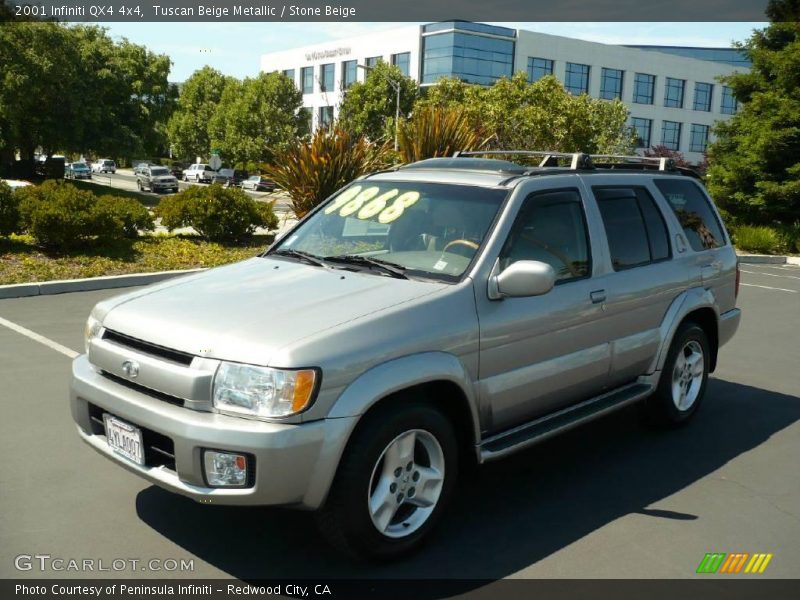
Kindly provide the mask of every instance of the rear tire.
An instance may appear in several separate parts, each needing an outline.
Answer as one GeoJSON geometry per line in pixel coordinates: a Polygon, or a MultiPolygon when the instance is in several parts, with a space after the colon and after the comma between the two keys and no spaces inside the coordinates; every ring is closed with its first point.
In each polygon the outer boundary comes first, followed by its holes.
{"type": "Polygon", "coordinates": [[[710,346],[707,335],[703,329],[693,322],[686,322],[679,327],[672,341],[656,391],[644,402],[644,411],[647,421],[652,425],[659,428],[673,428],[686,424],[696,413],[703,399],[705,393],[711,359],[710,346]]]}
{"type": "Polygon", "coordinates": [[[389,560],[410,552],[417,548],[438,522],[455,486],[458,468],[458,445],[452,425],[440,411],[424,403],[409,399],[369,413],[359,425],[342,458],[326,504],[316,513],[320,531],[337,550],[357,560],[389,560]]]}

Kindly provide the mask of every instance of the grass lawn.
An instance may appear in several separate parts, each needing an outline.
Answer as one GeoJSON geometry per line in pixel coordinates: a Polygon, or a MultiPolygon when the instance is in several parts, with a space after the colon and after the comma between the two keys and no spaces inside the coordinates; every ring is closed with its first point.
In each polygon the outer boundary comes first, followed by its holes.
{"type": "Polygon", "coordinates": [[[229,246],[208,242],[189,236],[147,236],[137,240],[123,241],[113,244],[95,245],[82,249],[59,253],[48,252],[38,247],[30,236],[16,235],[7,238],[0,238],[0,285],[66,279],[218,266],[252,257],[264,250],[273,241],[273,236],[255,236],[248,244],[229,246]]]}
{"type": "Polygon", "coordinates": [[[104,195],[109,195],[134,199],[140,202],[149,208],[153,208],[159,204],[161,196],[126,190],[97,183],[77,179],[75,180],[67,180],[70,184],[74,185],[80,189],[89,191],[98,197],[104,195]]]}

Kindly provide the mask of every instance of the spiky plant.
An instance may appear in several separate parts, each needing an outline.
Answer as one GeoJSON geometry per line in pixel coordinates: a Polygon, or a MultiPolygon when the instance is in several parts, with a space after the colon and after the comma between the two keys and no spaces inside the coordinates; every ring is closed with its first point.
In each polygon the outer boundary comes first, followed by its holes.
{"type": "Polygon", "coordinates": [[[387,144],[371,144],[363,137],[353,135],[337,127],[329,128],[319,128],[308,142],[299,142],[274,151],[274,161],[264,169],[269,177],[290,195],[293,213],[300,219],[337,190],[361,175],[386,168],[391,164],[391,158],[387,144]]]}
{"type": "Polygon", "coordinates": [[[450,156],[457,150],[479,150],[486,146],[491,138],[486,138],[471,123],[466,113],[462,108],[447,106],[426,106],[415,109],[410,119],[401,121],[398,134],[401,159],[407,163],[434,157],[450,156]]]}

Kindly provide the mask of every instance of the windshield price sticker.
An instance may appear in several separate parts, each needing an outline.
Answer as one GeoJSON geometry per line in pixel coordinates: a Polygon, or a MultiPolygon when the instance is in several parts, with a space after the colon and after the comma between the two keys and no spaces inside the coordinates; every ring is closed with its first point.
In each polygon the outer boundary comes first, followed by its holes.
{"type": "Polygon", "coordinates": [[[347,189],[341,194],[324,210],[324,214],[331,214],[339,210],[339,216],[344,217],[354,215],[361,220],[369,220],[378,214],[378,222],[385,225],[390,223],[401,217],[406,208],[410,207],[418,201],[421,193],[414,191],[408,191],[399,195],[399,189],[389,190],[378,196],[380,189],[376,186],[364,188],[358,185],[347,189]]]}
{"type": "Polygon", "coordinates": [[[396,198],[392,204],[381,212],[378,217],[378,221],[383,224],[388,224],[399,218],[403,213],[406,208],[408,208],[414,204],[419,200],[420,194],[414,191],[410,191],[403,194],[396,198]]]}

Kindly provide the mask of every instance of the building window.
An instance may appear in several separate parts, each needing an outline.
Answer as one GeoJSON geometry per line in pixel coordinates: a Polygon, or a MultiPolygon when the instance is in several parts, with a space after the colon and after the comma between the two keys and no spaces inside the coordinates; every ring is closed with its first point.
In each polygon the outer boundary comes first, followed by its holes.
{"type": "Polygon", "coordinates": [[[649,148],[651,139],[652,121],[651,119],[639,118],[634,117],[632,120],[632,127],[636,137],[636,148],[649,148]]]}
{"type": "Polygon", "coordinates": [[[681,133],[681,122],[665,121],[664,120],[662,128],[662,145],[672,150],[679,150],[681,133]]]}
{"type": "Polygon", "coordinates": [[[690,152],[705,152],[708,144],[709,132],[710,126],[698,124],[692,124],[691,128],[690,145],[690,152]]]}
{"type": "Polygon", "coordinates": [[[282,71],[283,75],[290,79],[294,84],[295,80],[295,69],[288,69],[282,71]]]}
{"type": "Polygon", "coordinates": [[[319,108],[319,126],[326,128],[330,126],[333,122],[334,116],[334,106],[324,106],[319,108]]]}
{"type": "Polygon", "coordinates": [[[623,71],[618,69],[602,68],[601,75],[601,82],[600,97],[604,99],[621,99],[622,93],[623,75],[623,71]]]}
{"type": "Polygon", "coordinates": [[[490,85],[502,77],[511,77],[513,72],[514,40],[491,38],[475,34],[454,32],[425,36],[423,41],[422,83],[434,83],[444,77],[454,77],[466,82],[484,85],[490,85]]]}
{"type": "Polygon", "coordinates": [[[553,75],[554,64],[552,60],[542,58],[530,57],[529,56],[527,68],[529,82],[534,82],[546,76],[553,75]]]}
{"type": "Polygon", "coordinates": [[[320,91],[323,92],[332,91],[335,89],[334,84],[334,64],[332,63],[321,65],[320,74],[320,91]]]}
{"type": "Polygon", "coordinates": [[[696,82],[695,86],[694,105],[693,110],[711,112],[712,100],[713,84],[700,82],[696,82]]]}
{"type": "Polygon", "coordinates": [[[302,91],[304,94],[308,94],[313,93],[314,89],[313,67],[305,67],[301,69],[302,91]]]}
{"type": "Polygon", "coordinates": [[[565,87],[571,94],[578,95],[584,93],[588,93],[589,75],[590,67],[587,65],[567,62],[566,66],[565,87]]]}
{"type": "Polygon", "coordinates": [[[376,66],[379,62],[383,60],[383,56],[375,56],[373,57],[369,57],[365,59],[365,65],[368,67],[372,67],[376,66]]]}
{"type": "Polygon", "coordinates": [[[410,68],[410,52],[401,53],[391,55],[392,65],[393,65],[398,67],[404,76],[409,76],[410,68]]]}
{"type": "Polygon", "coordinates": [[[308,132],[311,133],[313,130],[313,121],[314,111],[313,107],[304,107],[300,110],[303,111],[305,117],[307,121],[308,132]]]}
{"type": "Polygon", "coordinates": [[[351,60],[342,62],[342,89],[349,89],[357,80],[357,60],[351,60]]]}
{"type": "Polygon", "coordinates": [[[641,104],[654,104],[655,76],[647,74],[637,73],[636,72],[634,80],[633,102],[641,104]]]}
{"type": "Polygon", "coordinates": [[[685,80],[668,77],[666,77],[665,88],[664,107],[668,107],[683,108],[684,98],[685,80]]]}
{"type": "Polygon", "coordinates": [[[734,96],[732,88],[723,85],[722,90],[721,107],[720,109],[723,114],[735,114],[738,110],[738,102],[734,96]]]}

